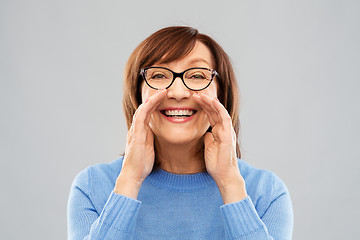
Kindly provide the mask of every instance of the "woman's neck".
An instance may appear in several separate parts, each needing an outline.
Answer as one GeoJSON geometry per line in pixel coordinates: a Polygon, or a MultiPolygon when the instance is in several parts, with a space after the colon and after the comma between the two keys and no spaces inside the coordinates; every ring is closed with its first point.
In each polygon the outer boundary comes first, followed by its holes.
{"type": "Polygon", "coordinates": [[[200,141],[192,142],[188,142],[184,144],[173,144],[164,142],[160,140],[155,137],[156,158],[156,162],[158,166],[162,169],[169,172],[179,174],[190,174],[202,172],[206,170],[204,159],[204,152],[203,139],[200,139],[200,141]]]}

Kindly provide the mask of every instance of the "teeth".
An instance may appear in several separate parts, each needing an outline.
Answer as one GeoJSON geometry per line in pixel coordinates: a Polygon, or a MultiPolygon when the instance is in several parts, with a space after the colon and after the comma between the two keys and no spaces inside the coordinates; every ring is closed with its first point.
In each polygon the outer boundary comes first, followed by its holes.
{"type": "Polygon", "coordinates": [[[165,115],[180,116],[187,115],[185,116],[190,116],[194,114],[194,111],[192,110],[166,110],[165,113],[165,115]]]}

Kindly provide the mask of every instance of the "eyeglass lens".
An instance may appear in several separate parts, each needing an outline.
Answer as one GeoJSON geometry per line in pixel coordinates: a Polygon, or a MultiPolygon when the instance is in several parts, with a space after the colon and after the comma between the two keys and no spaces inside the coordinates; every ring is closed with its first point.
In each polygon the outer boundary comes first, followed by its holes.
{"type": "MultiPolygon", "coordinates": [[[[187,87],[193,90],[199,90],[204,88],[208,86],[212,79],[212,73],[210,70],[206,69],[194,68],[196,69],[190,69],[184,72],[183,79],[187,87]]],[[[150,68],[145,71],[145,78],[149,85],[154,88],[161,89],[169,87],[174,77],[172,72],[166,69],[160,68],[150,68]]]]}

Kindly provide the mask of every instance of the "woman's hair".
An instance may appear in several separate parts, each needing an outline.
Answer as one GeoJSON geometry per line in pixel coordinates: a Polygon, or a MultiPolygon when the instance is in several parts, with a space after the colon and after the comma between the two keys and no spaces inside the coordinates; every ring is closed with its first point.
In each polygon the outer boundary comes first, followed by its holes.
{"type": "Polygon", "coordinates": [[[241,158],[238,136],[240,127],[239,116],[239,99],[237,83],[233,69],[228,56],[221,47],[220,45],[207,35],[199,33],[197,29],[183,26],[174,26],[161,29],[151,35],[138,45],[129,58],[127,62],[124,74],[124,85],[123,106],[128,128],[129,129],[132,123],[133,116],[136,110],[142,101],[141,91],[141,87],[143,80],[140,74],[140,68],[149,67],[157,63],[169,63],[175,60],[181,59],[191,52],[195,45],[196,41],[200,41],[208,47],[214,57],[215,63],[214,69],[218,72],[217,81],[217,95],[219,100],[227,110],[232,120],[233,127],[235,131],[237,139],[236,147],[237,157],[241,158]]]}

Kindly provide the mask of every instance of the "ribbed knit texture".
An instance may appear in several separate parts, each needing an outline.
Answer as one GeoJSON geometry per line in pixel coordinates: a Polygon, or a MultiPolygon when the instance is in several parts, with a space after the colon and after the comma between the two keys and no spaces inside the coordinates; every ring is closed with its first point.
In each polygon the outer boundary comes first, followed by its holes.
{"type": "Polygon", "coordinates": [[[221,207],[224,218],[226,223],[227,229],[227,233],[230,238],[234,239],[242,237],[244,234],[253,233],[257,231],[267,234],[263,236],[266,237],[268,233],[266,227],[262,221],[259,217],[254,206],[253,205],[251,200],[249,196],[242,201],[235,203],[227,204],[221,207]],[[240,224],[230,224],[233,222],[237,222],[240,224]]]}
{"type": "Polygon", "coordinates": [[[145,180],[140,190],[137,200],[116,194],[112,191],[117,177],[121,170],[122,158],[107,164],[101,164],[90,167],[79,173],[72,184],[68,205],[68,239],[137,239],[154,239],[159,240],[182,239],[245,239],[291,239],[293,224],[293,213],[290,197],[285,185],[276,175],[268,171],[255,168],[239,159],[239,166],[241,173],[245,180],[248,197],[238,202],[224,205],[219,191],[213,179],[207,172],[183,175],[170,173],[160,169],[152,172],[145,180]]]}

